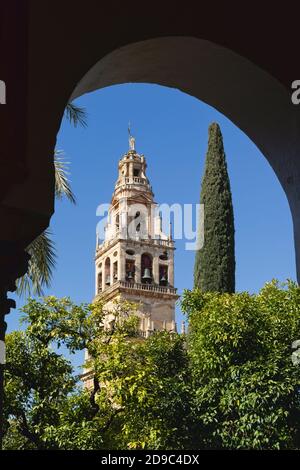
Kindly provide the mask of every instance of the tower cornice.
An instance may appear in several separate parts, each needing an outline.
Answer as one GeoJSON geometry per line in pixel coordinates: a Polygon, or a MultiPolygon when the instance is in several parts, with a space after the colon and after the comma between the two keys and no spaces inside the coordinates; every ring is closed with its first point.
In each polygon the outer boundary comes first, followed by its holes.
{"type": "Polygon", "coordinates": [[[96,260],[104,255],[105,251],[110,250],[118,244],[118,243],[126,245],[127,248],[133,247],[131,248],[139,247],[144,248],[151,247],[155,247],[158,249],[168,248],[166,249],[175,251],[176,249],[174,240],[164,240],[152,238],[153,239],[138,239],[136,240],[128,238],[122,238],[116,237],[106,242],[102,243],[98,248],[95,255],[95,260],[96,260]]]}
{"type": "Polygon", "coordinates": [[[177,293],[177,289],[169,286],[162,286],[152,285],[137,283],[132,283],[124,281],[118,281],[107,288],[104,292],[99,295],[96,295],[93,300],[94,302],[100,299],[108,300],[113,298],[119,294],[126,293],[131,295],[144,296],[152,298],[161,299],[169,299],[176,300],[180,297],[177,293]]]}

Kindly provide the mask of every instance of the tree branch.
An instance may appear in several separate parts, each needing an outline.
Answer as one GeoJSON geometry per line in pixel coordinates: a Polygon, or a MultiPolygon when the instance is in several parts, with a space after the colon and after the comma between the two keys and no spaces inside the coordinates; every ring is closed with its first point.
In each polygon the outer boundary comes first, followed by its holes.
{"type": "Polygon", "coordinates": [[[43,441],[41,441],[39,437],[34,433],[30,430],[26,417],[25,412],[22,410],[19,417],[21,419],[21,423],[19,420],[19,427],[21,434],[37,447],[38,450],[41,450],[45,448],[45,445],[43,441]]]}
{"type": "Polygon", "coordinates": [[[93,411],[91,419],[94,418],[100,409],[99,405],[96,403],[95,398],[97,393],[100,389],[100,386],[98,378],[95,375],[93,378],[93,390],[91,393],[90,397],[90,401],[92,408],[93,411]]]}
{"type": "Polygon", "coordinates": [[[108,430],[114,419],[120,412],[124,411],[124,409],[126,408],[122,407],[115,410],[115,411],[110,417],[104,426],[102,427],[101,432],[102,433],[106,432],[108,430]]]}

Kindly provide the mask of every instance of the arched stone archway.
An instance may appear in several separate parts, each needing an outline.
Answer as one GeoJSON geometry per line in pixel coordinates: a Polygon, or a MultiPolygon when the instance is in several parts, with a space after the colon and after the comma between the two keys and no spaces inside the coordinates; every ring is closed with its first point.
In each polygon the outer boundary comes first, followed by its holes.
{"type": "Polygon", "coordinates": [[[194,37],[182,36],[159,37],[131,43],[115,49],[108,53],[99,52],[97,61],[89,68],[82,64],[82,75],[77,84],[75,81],[78,74],[67,73],[60,88],[56,88],[57,96],[51,92],[53,101],[48,103],[47,126],[41,129],[38,108],[40,104],[35,96],[33,110],[29,115],[28,139],[29,165],[33,170],[23,184],[13,187],[4,200],[4,204],[17,207],[25,212],[28,223],[23,221],[23,237],[26,244],[45,227],[53,210],[53,173],[51,156],[66,102],[94,90],[116,84],[131,82],[153,83],[176,88],[209,104],[225,115],[247,135],[257,146],[268,160],[285,192],[289,202],[293,219],[298,280],[300,275],[300,172],[297,157],[300,153],[300,110],[292,104],[289,90],[281,83],[256,65],[233,51],[206,40],[194,37]],[[33,197],[31,189],[34,183],[40,198],[33,197]]]}
{"type": "MultiPolygon", "coordinates": [[[[295,5],[292,12],[289,5],[258,6],[243,4],[214,3],[202,5],[200,15],[197,3],[152,2],[141,10],[141,2],[102,2],[91,0],[70,3],[59,0],[12,0],[0,4],[1,59],[1,79],[6,82],[7,104],[0,108],[1,148],[4,157],[0,164],[0,213],[1,223],[0,246],[0,342],[4,339],[5,326],[4,316],[14,304],[7,297],[7,292],[14,290],[15,279],[26,271],[27,259],[24,249],[48,225],[54,209],[54,185],[53,152],[65,105],[69,99],[102,86],[131,81],[154,83],[178,88],[214,106],[241,128],[261,150],[273,168],[288,198],[293,220],[298,281],[300,281],[300,106],[293,106],[290,99],[290,87],[292,80],[299,79],[298,50],[298,17],[295,5]]],[[[0,384],[0,410],[2,401],[2,388],[0,384]]],[[[4,368],[0,366],[0,382],[4,368]]]]}
{"type": "MultiPolygon", "coordinates": [[[[253,141],[264,155],[273,169],[288,198],[294,223],[298,274],[300,267],[300,254],[297,247],[300,243],[298,215],[300,211],[300,173],[296,159],[300,151],[300,125],[298,109],[291,103],[290,92],[280,82],[248,60],[230,50],[206,40],[192,37],[162,37],[130,44],[113,51],[94,64],[78,83],[70,98],[72,100],[88,92],[112,85],[131,82],[136,83],[144,82],[157,84],[176,88],[197,98],[212,106],[225,115],[253,141]]],[[[184,141],[182,147],[184,152],[184,141]]]]}
{"type": "MultiPolygon", "coordinates": [[[[1,25],[4,50],[11,44],[19,53],[18,65],[9,53],[4,54],[3,78],[15,75],[19,79],[7,84],[7,112],[0,115],[4,129],[14,129],[3,136],[2,151],[8,158],[0,173],[0,215],[2,223],[0,241],[4,251],[2,266],[18,264],[13,252],[20,253],[48,224],[54,209],[54,176],[52,155],[65,106],[69,99],[101,87],[128,82],[141,82],[154,83],[177,88],[196,97],[213,106],[234,122],[258,146],[273,168],[287,196],[293,217],[298,281],[300,278],[300,166],[298,156],[300,152],[300,106],[292,105],[290,86],[292,79],[299,78],[293,73],[294,60],[290,60],[287,54],[278,55],[279,47],[296,51],[295,35],[292,26],[284,37],[278,35],[279,26],[284,19],[291,25],[292,19],[288,10],[272,11],[272,22],[268,22],[268,37],[265,26],[270,14],[269,8],[264,16],[262,8],[258,17],[254,11],[255,35],[249,11],[247,23],[243,22],[243,28],[237,28],[237,11],[232,12],[228,5],[216,17],[213,5],[206,8],[200,19],[195,7],[179,8],[167,1],[158,10],[149,10],[145,19],[132,3],[130,9],[123,3],[112,6],[89,0],[84,5],[74,4],[71,11],[69,5],[55,0],[42,2],[14,0],[2,7],[1,25]]],[[[9,273],[10,282],[6,280],[5,267],[0,281],[7,286],[22,269],[16,268],[9,273]]]]}

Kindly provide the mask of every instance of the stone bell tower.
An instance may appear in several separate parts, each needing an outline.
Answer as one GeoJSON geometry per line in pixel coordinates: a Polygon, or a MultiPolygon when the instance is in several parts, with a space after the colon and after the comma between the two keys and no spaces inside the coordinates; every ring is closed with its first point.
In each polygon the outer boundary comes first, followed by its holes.
{"type": "Polygon", "coordinates": [[[139,304],[138,314],[140,318],[140,330],[142,335],[146,337],[156,330],[176,331],[175,314],[175,303],[178,298],[174,284],[174,243],[171,232],[167,235],[162,232],[162,223],[161,214],[157,214],[157,205],[154,201],[154,195],[146,174],[146,160],[144,156],[137,153],[135,147],[135,140],[129,132],[129,151],[119,160],[118,169],[118,175],[113,194],[105,228],[105,237],[103,243],[99,245],[97,237],[95,263],[96,285],[95,300],[100,298],[107,301],[108,311],[110,302],[117,298],[122,298],[139,304]]]}

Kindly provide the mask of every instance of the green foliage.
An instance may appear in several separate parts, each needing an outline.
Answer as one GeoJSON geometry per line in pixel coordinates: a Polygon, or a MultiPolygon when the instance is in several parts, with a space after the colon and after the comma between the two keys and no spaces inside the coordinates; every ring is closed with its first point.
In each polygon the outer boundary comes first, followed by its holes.
{"type": "Polygon", "coordinates": [[[31,258],[30,259],[27,273],[16,281],[17,289],[17,293],[20,295],[28,295],[32,292],[38,295],[43,295],[43,286],[50,287],[51,283],[52,273],[56,263],[56,252],[53,241],[51,239],[51,233],[49,229],[47,229],[40,235],[27,247],[27,251],[31,258]]]}
{"type": "Polygon", "coordinates": [[[65,110],[65,115],[69,122],[75,126],[73,127],[77,127],[77,125],[81,125],[82,127],[86,127],[87,125],[87,116],[85,108],[80,107],[76,105],[72,102],[69,102],[66,107],[65,110]]]}
{"type": "Polygon", "coordinates": [[[74,394],[68,397],[63,406],[60,407],[59,420],[58,424],[49,424],[46,428],[44,434],[45,445],[53,447],[62,450],[90,450],[103,448],[104,427],[109,415],[109,411],[104,409],[96,415],[92,411],[89,391],[80,389],[74,394]]]}
{"type": "Polygon", "coordinates": [[[203,292],[199,289],[184,292],[182,306],[189,318],[189,331],[187,336],[158,332],[148,338],[142,338],[138,333],[138,320],[135,304],[117,300],[107,311],[102,301],[92,304],[75,305],[70,299],[46,298],[42,301],[30,300],[23,310],[23,320],[28,328],[23,332],[14,332],[7,335],[7,350],[8,362],[5,374],[6,392],[5,412],[7,428],[4,444],[5,449],[205,449],[300,449],[300,368],[291,361],[292,343],[300,338],[300,288],[291,281],[281,287],[274,281],[268,284],[256,295],[203,292]],[[59,353],[62,346],[72,353],[86,348],[90,356],[84,367],[92,379],[88,389],[82,389],[71,363],[59,353]],[[109,323],[103,321],[109,316],[109,323]]]}
{"type": "Polygon", "coordinates": [[[33,448],[44,449],[43,434],[44,429],[48,424],[57,425],[59,421],[59,408],[65,402],[67,395],[74,390],[76,381],[72,374],[72,366],[64,357],[57,354],[41,342],[23,332],[14,332],[6,336],[7,354],[7,363],[5,373],[5,402],[4,413],[7,419],[7,426],[12,421],[14,432],[18,431],[23,438],[23,448],[33,448]]]}
{"type": "Polygon", "coordinates": [[[100,382],[105,383],[99,398],[104,401],[111,400],[119,414],[118,421],[121,433],[114,428],[114,432],[109,443],[109,448],[150,449],[177,449],[188,448],[190,440],[189,425],[191,418],[189,403],[188,369],[187,356],[184,347],[183,338],[176,334],[172,336],[166,332],[160,332],[145,340],[139,339],[128,342],[113,340],[106,352],[106,362],[95,360],[95,368],[100,382]]]}
{"type": "Polygon", "coordinates": [[[192,292],[186,291],[183,300],[183,307],[189,317],[189,356],[193,379],[194,399],[194,411],[198,421],[198,446],[205,447],[237,449],[272,449],[299,448],[300,402],[299,403],[300,369],[291,363],[291,345],[294,340],[300,338],[300,288],[290,281],[282,288],[274,281],[265,286],[258,295],[251,295],[247,293],[233,294],[202,293],[199,289],[192,292]]]}
{"type": "Polygon", "coordinates": [[[69,169],[68,171],[69,163],[65,159],[63,151],[55,149],[54,157],[55,179],[55,196],[58,200],[62,200],[64,198],[68,199],[72,204],[76,204],[75,194],[72,191],[69,179],[69,169]]]}
{"type": "Polygon", "coordinates": [[[230,183],[228,175],[222,135],[218,124],[212,123],[209,128],[209,137],[204,176],[202,182],[200,199],[200,203],[204,205],[204,246],[196,252],[194,272],[194,286],[199,288],[203,291],[230,292],[235,292],[235,264],[234,241],[234,219],[230,183]]]}
{"type": "Polygon", "coordinates": [[[140,338],[137,329],[139,320],[135,314],[136,305],[123,301],[115,302],[107,312],[102,302],[77,306],[68,298],[47,297],[43,301],[31,300],[23,308],[23,320],[27,325],[26,332],[15,332],[7,335],[8,361],[5,375],[7,431],[4,448],[41,449],[95,449],[182,448],[189,442],[188,426],[189,414],[187,376],[188,372],[187,359],[182,338],[162,332],[147,339],[140,338]],[[85,366],[93,371],[93,385],[89,390],[78,387],[78,380],[70,363],[57,350],[63,345],[71,353],[86,348],[90,356],[85,366]],[[109,314],[109,327],[104,325],[104,317],[109,314]]]}
{"type": "MultiPolygon", "coordinates": [[[[58,348],[63,345],[71,353],[86,348],[94,350],[93,342],[111,334],[104,331],[103,318],[106,313],[101,302],[94,304],[77,306],[68,298],[58,299],[54,297],[46,297],[44,301],[30,300],[23,308],[23,320],[27,325],[25,332],[13,332],[6,337],[8,359],[5,374],[5,413],[8,430],[4,444],[6,448],[21,448],[52,449],[90,449],[102,442],[100,424],[107,421],[107,410],[99,410],[98,414],[93,407],[94,402],[87,398],[87,392],[78,386],[78,377],[70,363],[64,356],[58,353],[58,348]],[[13,437],[15,441],[15,447],[13,447],[13,437]]],[[[127,303],[124,307],[124,312],[129,312],[127,303]]],[[[122,307],[118,305],[117,312],[122,312],[122,307]]]]}

